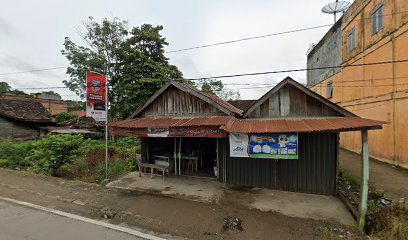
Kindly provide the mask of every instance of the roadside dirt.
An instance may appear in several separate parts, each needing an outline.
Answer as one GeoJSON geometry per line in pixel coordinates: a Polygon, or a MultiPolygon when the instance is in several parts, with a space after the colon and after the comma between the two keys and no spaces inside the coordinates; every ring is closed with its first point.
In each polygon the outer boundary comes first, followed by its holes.
{"type": "Polygon", "coordinates": [[[112,223],[138,227],[160,233],[192,239],[317,239],[327,239],[321,229],[328,223],[314,220],[289,217],[276,213],[267,213],[255,210],[251,210],[233,204],[234,201],[227,201],[216,204],[206,204],[192,201],[170,198],[160,196],[107,188],[100,185],[43,176],[39,176],[23,172],[0,169],[0,196],[29,202],[97,219],[109,218],[108,221],[112,223]],[[224,221],[227,216],[242,219],[243,231],[235,230],[223,232],[222,228],[224,221]]]}
{"type": "MultiPolygon", "coordinates": [[[[378,190],[382,190],[385,191],[387,197],[395,201],[395,202],[399,202],[401,198],[408,202],[408,170],[397,167],[390,164],[380,162],[374,159],[370,158],[369,169],[370,169],[369,176],[369,185],[370,185],[378,190]]],[[[349,173],[355,178],[359,180],[361,179],[361,157],[360,155],[344,149],[340,149],[339,156],[340,168],[345,170],[349,173]]]]}

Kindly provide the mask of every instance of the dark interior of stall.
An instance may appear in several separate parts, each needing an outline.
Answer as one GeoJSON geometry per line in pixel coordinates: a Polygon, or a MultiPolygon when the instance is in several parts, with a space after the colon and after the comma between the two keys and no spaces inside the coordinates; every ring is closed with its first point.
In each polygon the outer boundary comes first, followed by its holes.
{"type": "Polygon", "coordinates": [[[168,163],[171,175],[175,173],[175,166],[174,151],[176,150],[177,159],[176,163],[178,168],[179,155],[178,154],[180,150],[181,156],[181,164],[180,162],[181,175],[195,176],[216,178],[217,156],[217,139],[213,138],[199,138],[193,137],[181,139],[181,148],[180,145],[180,138],[157,138],[147,137],[148,145],[148,162],[152,164],[164,164],[168,163]],[[176,142],[176,148],[174,147],[176,142]]]}

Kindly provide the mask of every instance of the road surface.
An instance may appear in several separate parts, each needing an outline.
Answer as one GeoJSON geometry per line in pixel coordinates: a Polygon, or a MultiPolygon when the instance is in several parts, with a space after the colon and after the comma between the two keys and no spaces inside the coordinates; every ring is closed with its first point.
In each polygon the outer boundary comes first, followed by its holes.
{"type": "Polygon", "coordinates": [[[85,239],[90,240],[106,240],[110,239],[121,240],[129,240],[142,239],[129,234],[106,228],[105,227],[83,222],[73,219],[34,209],[24,207],[0,201],[0,239],[15,240],[22,240],[26,239],[33,240],[52,240],[56,239],[61,240],[85,239]]]}

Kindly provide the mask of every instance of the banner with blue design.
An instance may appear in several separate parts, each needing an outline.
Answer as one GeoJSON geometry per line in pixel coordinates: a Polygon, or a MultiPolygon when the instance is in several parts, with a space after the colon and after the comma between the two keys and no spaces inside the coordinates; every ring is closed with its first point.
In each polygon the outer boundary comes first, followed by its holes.
{"type": "Polygon", "coordinates": [[[261,158],[284,159],[298,159],[298,133],[273,133],[269,134],[249,134],[249,154],[251,158],[261,158]]]}

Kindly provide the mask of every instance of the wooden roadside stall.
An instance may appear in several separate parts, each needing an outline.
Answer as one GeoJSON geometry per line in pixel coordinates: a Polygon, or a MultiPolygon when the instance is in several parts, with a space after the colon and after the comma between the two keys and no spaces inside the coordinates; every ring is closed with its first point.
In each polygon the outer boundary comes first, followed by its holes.
{"type": "Polygon", "coordinates": [[[346,131],[361,131],[363,151],[363,185],[362,204],[367,193],[366,184],[368,179],[367,130],[382,129],[383,122],[361,118],[315,93],[288,77],[282,81],[244,111],[217,97],[201,92],[194,87],[187,84],[173,81],[167,84],[153,96],[128,119],[111,124],[110,131],[113,136],[136,136],[141,138],[142,148],[142,164],[166,164],[171,175],[188,175],[217,178],[222,182],[235,185],[254,186],[289,191],[328,195],[335,195],[337,188],[339,133],[346,131]]]}
{"type": "Polygon", "coordinates": [[[215,96],[203,93],[188,84],[172,81],[167,84],[153,96],[128,119],[111,124],[110,131],[112,135],[121,136],[135,136],[140,137],[142,146],[142,154],[141,165],[152,167],[151,165],[167,165],[169,173],[176,175],[190,175],[194,176],[219,178],[218,169],[226,159],[225,149],[228,133],[220,128],[237,117],[243,115],[243,111],[215,96]]]}

